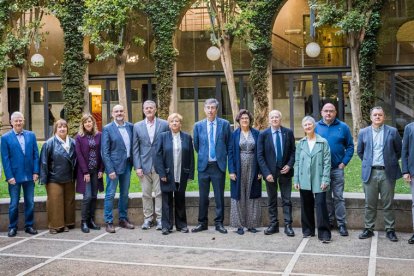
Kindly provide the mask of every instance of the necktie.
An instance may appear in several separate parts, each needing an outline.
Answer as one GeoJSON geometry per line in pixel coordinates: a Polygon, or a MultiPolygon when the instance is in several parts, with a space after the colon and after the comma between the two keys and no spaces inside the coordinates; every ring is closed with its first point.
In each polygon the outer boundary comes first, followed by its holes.
{"type": "Polygon", "coordinates": [[[276,142],[277,155],[276,157],[277,165],[280,169],[282,166],[282,151],[280,135],[279,136],[280,131],[277,131],[275,132],[276,136],[276,142]]]}
{"type": "Polygon", "coordinates": [[[215,148],[214,135],[214,124],[212,121],[210,124],[210,131],[209,148],[209,152],[211,160],[216,158],[215,148]]]}

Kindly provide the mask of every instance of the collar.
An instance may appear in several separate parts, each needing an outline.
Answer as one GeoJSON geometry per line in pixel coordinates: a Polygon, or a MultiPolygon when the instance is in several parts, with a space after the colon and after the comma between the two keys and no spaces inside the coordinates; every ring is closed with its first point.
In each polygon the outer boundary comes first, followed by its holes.
{"type": "Polygon", "coordinates": [[[67,134],[66,139],[65,141],[57,135],[55,135],[55,136],[60,143],[63,144],[69,144],[69,137],[67,134]]]}
{"type": "Polygon", "coordinates": [[[171,131],[171,133],[174,139],[175,138],[176,138],[180,136],[180,132],[174,133],[171,131]]]}
{"type": "Polygon", "coordinates": [[[271,125],[270,129],[271,127],[271,131],[273,135],[274,133],[280,131],[281,134],[281,127],[280,127],[276,129],[274,129],[271,125]]]}
{"type": "Polygon", "coordinates": [[[124,120],[123,125],[119,125],[116,121],[115,119],[114,121],[115,125],[119,128],[125,128],[126,124],[124,120]]]}
{"type": "Polygon", "coordinates": [[[16,136],[21,135],[25,134],[24,133],[24,129],[21,129],[23,130],[19,133],[17,133],[13,128],[13,132],[14,132],[16,136]]]}
{"type": "Polygon", "coordinates": [[[145,117],[145,121],[146,125],[152,125],[150,126],[155,125],[156,119],[156,118],[155,116],[152,122],[150,121],[146,118],[145,117]]]}
{"type": "Polygon", "coordinates": [[[331,124],[327,124],[322,118],[319,122],[320,124],[328,126],[339,124],[339,121],[336,117],[332,122],[331,124]]]}
{"type": "Polygon", "coordinates": [[[381,127],[376,128],[373,126],[371,126],[373,131],[377,132],[377,133],[382,131],[384,128],[384,124],[380,126],[381,127]]]}
{"type": "Polygon", "coordinates": [[[208,121],[210,120],[206,119],[207,123],[209,124],[213,123],[213,125],[217,125],[217,117],[212,121],[208,121]]]}

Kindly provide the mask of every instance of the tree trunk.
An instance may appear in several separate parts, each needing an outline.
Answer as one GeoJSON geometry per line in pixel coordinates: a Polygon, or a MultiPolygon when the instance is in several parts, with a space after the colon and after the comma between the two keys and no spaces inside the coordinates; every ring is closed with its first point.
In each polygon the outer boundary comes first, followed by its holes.
{"type": "Polygon", "coordinates": [[[356,145],[359,132],[362,125],[361,99],[360,84],[359,62],[358,58],[359,54],[359,48],[354,46],[355,47],[350,47],[351,67],[351,75],[350,85],[351,89],[349,93],[351,108],[353,125],[353,129],[352,133],[354,142],[356,145]]]}
{"type": "Polygon", "coordinates": [[[117,75],[117,84],[118,90],[119,104],[123,106],[124,108],[125,117],[125,121],[129,121],[127,100],[126,93],[126,86],[125,73],[126,57],[127,55],[125,51],[124,52],[116,57],[117,75]]]}
{"type": "MultiPolygon", "coordinates": [[[[4,75],[5,76],[4,83],[3,87],[0,88],[0,95],[1,107],[0,105],[1,124],[2,126],[11,124],[10,123],[9,119],[8,100],[8,95],[7,76],[7,70],[4,75]]],[[[4,133],[6,129],[3,128],[1,134],[5,134],[4,133]]]]}
{"type": "Polygon", "coordinates": [[[232,65],[231,53],[230,40],[228,39],[224,39],[222,44],[220,47],[221,56],[221,60],[225,75],[226,78],[230,101],[232,111],[233,123],[237,122],[236,121],[235,118],[239,112],[239,108],[238,104],[237,95],[234,78],[234,75],[232,65]]]}
{"type": "Polygon", "coordinates": [[[20,66],[16,67],[18,72],[19,82],[19,111],[23,114],[26,121],[26,127],[29,117],[28,111],[26,103],[27,99],[27,87],[28,69],[27,62],[25,62],[20,66]]]}

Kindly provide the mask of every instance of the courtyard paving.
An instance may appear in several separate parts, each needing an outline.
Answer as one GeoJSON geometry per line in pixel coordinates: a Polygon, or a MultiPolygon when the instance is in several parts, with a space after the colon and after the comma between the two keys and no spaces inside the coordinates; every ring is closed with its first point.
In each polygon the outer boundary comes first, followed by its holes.
{"type": "Polygon", "coordinates": [[[217,232],[210,226],[208,231],[197,233],[180,233],[175,231],[165,237],[154,229],[144,231],[139,228],[132,230],[120,229],[114,234],[109,234],[102,230],[84,234],[78,228],[66,233],[52,235],[46,230],[40,230],[38,235],[31,236],[20,230],[15,238],[8,238],[5,232],[0,233],[0,275],[184,275],[361,275],[414,275],[414,246],[406,243],[412,233],[397,233],[400,242],[393,243],[387,240],[384,232],[375,232],[375,237],[365,240],[358,240],[359,230],[350,230],[350,237],[342,237],[334,230],[331,244],[322,244],[316,237],[303,239],[299,228],[295,228],[296,236],[288,239],[283,233],[266,236],[261,232],[254,234],[246,232],[243,236],[235,234],[234,229],[228,228],[229,233],[224,235],[217,232]]]}

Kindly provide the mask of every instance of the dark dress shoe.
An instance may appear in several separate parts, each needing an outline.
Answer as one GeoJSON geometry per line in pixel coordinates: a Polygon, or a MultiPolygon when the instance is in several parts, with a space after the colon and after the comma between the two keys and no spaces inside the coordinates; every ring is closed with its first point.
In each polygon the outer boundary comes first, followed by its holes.
{"type": "Polygon", "coordinates": [[[84,233],[89,233],[90,231],[88,226],[86,222],[87,221],[82,221],[81,224],[81,231],[84,233]]]}
{"type": "Polygon", "coordinates": [[[252,233],[256,233],[259,231],[255,228],[248,228],[247,231],[252,233]]]}
{"type": "Polygon", "coordinates": [[[243,235],[244,233],[244,229],[241,227],[237,229],[236,233],[240,235],[243,235]]]}
{"type": "Polygon", "coordinates": [[[122,228],[130,229],[134,229],[136,227],[128,221],[124,219],[119,221],[119,226],[122,228]]]}
{"type": "Polygon", "coordinates": [[[295,236],[295,234],[293,229],[291,225],[289,224],[287,225],[285,225],[284,233],[288,236],[291,237],[295,236]]]}
{"type": "Polygon", "coordinates": [[[15,237],[17,233],[17,229],[16,228],[13,228],[9,229],[8,233],[8,237],[15,237]]]}
{"type": "Polygon", "coordinates": [[[221,232],[219,233],[226,234],[227,232],[227,231],[224,227],[224,226],[220,224],[215,226],[216,231],[221,232]]]}
{"type": "Polygon", "coordinates": [[[266,229],[264,230],[264,234],[267,235],[273,235],[271,234],[279,233],[279,229],[278,225],[271,225],[266,229]]]}
{"type": "Polygon", "coordinates": [[[171,231],[167,228],[162,228],[161,232],[162,232],[163,235],[168,235],[170,232],[171,231]]]}
{"type": "Polygon", "coordinates": [[[38,231],[32,227],[26,227],[25,230],[25,232],[29,234],[34,235],[38,234],[38,231]]]}
{"type": "Polygon", "coordinates": [[[408,240],[408,244],[414,244],[414,235],[408,240]]]}
{"type": "Polygon", "coordinates": [[[320,239],[322,243],[326,244],[331,242],[331,239],[329,238],[323,238],[321,239],[320,239]]]}
{"type": "Polygon", "coordinates": [[[366,239],[371,237],[374,236],[374,232],[370,229],[364,229],[362,233],[359,235],[359,239],[366,239]]]}
{"type": "Polygon", "coordinates": [[[183,233],[188,233],[189,231],[188,227],[184,227],[182,228],[177,228],[177,231],[183,233]]]}
{"type": "Polygon", "coordinates": [[[339,234],[342,236],[347,236],[349,235],[348,231],[346,227],[346,225],[340,225],[339,228],[339,234]]]}
{"type": "Polygon", "coordinates": [[[75,225],[67,225],[67,228],[70,229],[74,229],[75,227],[75,225]]]}
{"type": "Polygon", "coordinates": [[[310,238],[315,236],[315,234],[313,233],[303,233],[303,238],[310,238]]]}
{"type": "Polygon", "coordinates": [[[93,219],[90,219],[90,220],[87,225],[88,227],[89,228],[93,230],[100,230],[101,228],[100,226],[96,225],[93,219]]]}
{"type": "Polygon", "coordinates": [[[114,227],[112,223],[107,223],[106,226],[106,232],[110,233],[114,233],[116,232],[114,227]]]}
{"type": "Polygon", "coordinates": [[[396,237],[395,231],[391,230],[392,231],[387,231],[386,236],[389,240],[393,242],[397,242],[398,240],[397,235],[396,237]]]}
{"type": "Polygon", "coordinates": [[[208,230],[208,227],[204,225],[200,224],[199,223],[196,227],[191,230],[191,232],[193,232],[194,233],[203,231],[208,230]]]}

